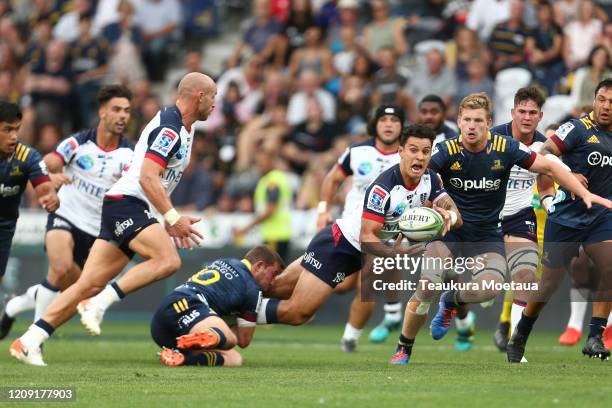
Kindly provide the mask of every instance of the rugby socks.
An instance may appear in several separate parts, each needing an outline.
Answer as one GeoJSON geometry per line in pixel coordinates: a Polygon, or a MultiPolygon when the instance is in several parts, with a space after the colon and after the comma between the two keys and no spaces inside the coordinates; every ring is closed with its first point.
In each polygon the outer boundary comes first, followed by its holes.
{"type": "Polygon", "coordinates": [[[125,297],[124,293],[119,287],[116,282],[112,282],[112,283],[106,286],[103,291],[91,299],[92,303],[104,311],[114,303],[119,301],[125,297]]]}
{"type": "Polygon", "coordinates": [[[606,318],[597,317],[593,317],[591,318],[589,335],[588,336],[589,338],[597,336],[601,336],[606,326],[607,320],[606,318]]]}
{"type": "Polygon", "coordinates": [[[530,333],[536,320],[537,320],[538,316],[533,317],[529,317],[522,313],[519,321],[516,327],[516,328],[520,333],[526,335],[527,337],[530,333]]]}
{"type": "Polygon", "coordinates": [[[393,303],[385,303],[384,307],[385,315],[384,320],[388,323],[396,323],[401,321],[402,315],[402,304],[399,302],[395,302],[393,303]]]}
{"type": "Polygon", "coordinates": [[[517,300],[514,300],[511,307],[511,326],[510,333],[508,334],[513,335],[512,334],[516,328],[521,318],[523,310],[524,310],[526,306],[526,302],[521,301],[517,300]]]}
{"type": "Polygon", "coordinates": [[[37,291],[35,305],[35,309],[34,322],[38,321],[44,314],[46,309],[58,295],[60,291],[60,289],[51,284],[46,278],[41,283],[37,291]]]}
{"type": "Polygon", "coordinates": [[[224,358],[221,353],[212,351],[205,351],[207,352],[193,353],[185,354],[185,361],[183,365],[206,366],[220,366],[224,365],[224,358]]]}
{"type": "Polygon", "coordinates": [[[454,290],[452,290],[445,292],[441,297],[441,301],[444,302],[445,306],[449,308],[456,309],[458,305],[462,305],[466,303],[460,301],[459,296],[459,292],[454,290]]]}
{"type": "Polygon", "coordinates": [[[25,311],[34,309],[36,304],[36,295],[39,285],[37,284],[28,288],[24,294],[15,297],[8,301],[5,310],[6,315],[11,318],[13,318],[19,314],[25,311]]]}
{"type": "Polygon", "coordinates": [[[40,319],[34,323],[28,329],[20,338],[21,343],[27,348],[39,348],[53,333],[55,329],[48,323],[42,319],[40,319]]]}
{"type": "Polygon", "coordinates": [[[271,324],[278,323],[278,309],[280,301],[281,300],[269,298],[264,298],[257,316],[257,324],[271,324]]]}
{"type": "Polygon", "coordinates": [[[415,340],[416,339],[409,339],[402,334],[400,333],[398,344],[397,351],[402,351],[410,357],[415,340]]]}
{"type": "Polygon", "coordinates": [[[346,340],[353,340],[357,341],[361,335],[363,331],[363,329],[358,329],[354,327],[349,323],[347,323],[342,338],[346,340]]]}
{"type": "Polygon", "coordinates": [[[576,288],[570,288],[570,316],[568,322],[567,327],[572,327],[582,333],[584,319],[588,305],[586,299],[581,301],[576,301],[579,299],[585,299],[582,295],[580,290],[576,288]]]}
{"type": "Polygon", "coordinates": [[[217,345],[214,347],[217,348],[217,347],[221,348],[225,345],[226,341],[226,337],[223,332],[223,331],[215,327],[211,327],[210,330],[214,331],[219,337],[219,341],[217,345]]]}

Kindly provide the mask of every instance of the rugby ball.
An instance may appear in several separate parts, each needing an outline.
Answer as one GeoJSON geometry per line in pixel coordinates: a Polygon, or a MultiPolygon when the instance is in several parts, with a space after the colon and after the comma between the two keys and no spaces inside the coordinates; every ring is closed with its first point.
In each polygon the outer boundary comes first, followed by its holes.
{"type": "Polygon", "coordinates": [[[444,228],[444,219],[439,213],[432,209],[427,207],[418,207],[416,208],[407,208],[403,213],[398,222],[398,228],[405,237],[413,241],[426,241],[438,236],[444,228]]]}

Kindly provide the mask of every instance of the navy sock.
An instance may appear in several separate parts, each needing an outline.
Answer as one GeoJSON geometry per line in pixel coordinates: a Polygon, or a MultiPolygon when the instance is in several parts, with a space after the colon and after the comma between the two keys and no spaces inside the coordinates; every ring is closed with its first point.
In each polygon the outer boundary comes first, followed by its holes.
{"type": "Polygon", "coordinates": [[[222,330],[219,329],[215,327],[211,327],[211,330],[218,334],[220,339],[218,344],[215,348],[224,346],[226,342],[226,337],[222,331],[222,330]]]}
{"type": "Polygon", "coordinates": [[[185,354],[185,360],[184,365],[209,366],[222,366],[224,363],[224,358],[220,353],[212,351],[205,351],[207,352],[185,354]]]}
{"type": "Polygon", "coordinates": [[[410,355],[415,341],[415,339],[409,339],[402,334],[400,333],[398,344],[398,349],[400,349],[405,353],[409,355],[410,355]]]}
{"type": "Polygon", "coordinates": [[[114,282],[111,283],[111,286],[115,291],[120,299],[123,299],[126,295],[119,287],[115,280],[114,282]]]}
{"type": "Polygon", "coordinates": [[[266,321],[269,325],[270,324],[278,323],[278,311],[280,300],[276,299],[270,299],[267,304],[265,312],[266,316],[266,321]]]}
{"type": "Polygon", "coordinates": [[[41,283],[41,287],[42,286],[54,292],[59,292],[60,290],[60,288],[56,287],[53,285],[45,278],[41,283]]]}
{"type": "Polygon", "coordinates": [[[596,317],[592,317],[591,320],[590,325],[590,329],[588,337],[589,338],[597,336],[602,335],[607,323],[607,319],[606,318],[596,317]]]}
{"type": "Polygon", "coordinates": [[[54,332],[55,328],[50,325],[49,323],[42,319],[37,320],[34,324],[42,329],[47,332],[50,337],[54,332]]]}
{"type": "Polygon", "coordinates": [[[532,329],[534,324],[539,316],[531,317],[527,317],[524,313],[523,311],[521,318],[518,323],[516,329],[516,330],[525,335],[529,335],[532,329]]]}

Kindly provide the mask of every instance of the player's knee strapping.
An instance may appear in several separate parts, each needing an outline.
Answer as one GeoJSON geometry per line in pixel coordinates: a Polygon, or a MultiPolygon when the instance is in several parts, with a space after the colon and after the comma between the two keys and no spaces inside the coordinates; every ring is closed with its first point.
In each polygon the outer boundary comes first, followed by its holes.
{"type": "Polygon", "coordinates": [[[496,258],[489,259],[485,267],[481,269],[477,270],[473,272],[473,279],[481,275],[486,272],[486,273],[490,273],[499,275],[504,281],[505,279],[507,267],[506,262],[503,258],[499,258],[495,257],[496,258]]]}
{"type": "Polygon", "coordinates": [[[538,251],[534,248],[518,248],[511,252],[508,256],[508,267],[510,271],[510,276],[513,277],[520,271],[529,271],[535,275],[538,265],[538,251]]]}
{"type": "Polygon", "coordinates": [[[185,360],[184,365],[207,366],[220,366],[224,365],[224,358],[222,354],[218,352],[212,351],[205,351],[207,352],[191,353],[185,355],[185,360]]]}

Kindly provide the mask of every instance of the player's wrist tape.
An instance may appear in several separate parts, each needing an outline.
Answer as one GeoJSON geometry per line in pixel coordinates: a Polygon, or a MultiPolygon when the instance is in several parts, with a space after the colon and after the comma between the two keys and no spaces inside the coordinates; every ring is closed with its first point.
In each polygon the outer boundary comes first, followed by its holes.
{"type": "Polygon", "coordinates": [[[547,210],[550,206],[551,205],[554,198],[552,195],[546,195],[540,199],[540,202],[543,207],[547,210]]]}
{"type": "Polygon", "coordinates": [[[325,201],[320,201],[318,204],[317,209],[317,213],[320,214],[325,213],[327,210],[327,202],[325,201]]]}
{"type": "Polygon", "coordinates": [[[172,226],[177,223],[180,218],[180,215],[175,208],[171,208],[170,210],[166,212],[163,216],[167,223],[171,226],[172,226]]]}
{"type": "Polygon", "coordinates": [[[454,226],[456,223],[458,218],[457,214],[454,211],[450,210],[452,211],[448,211],[450,218],[451,222],[451,226],[454,226]]]}

